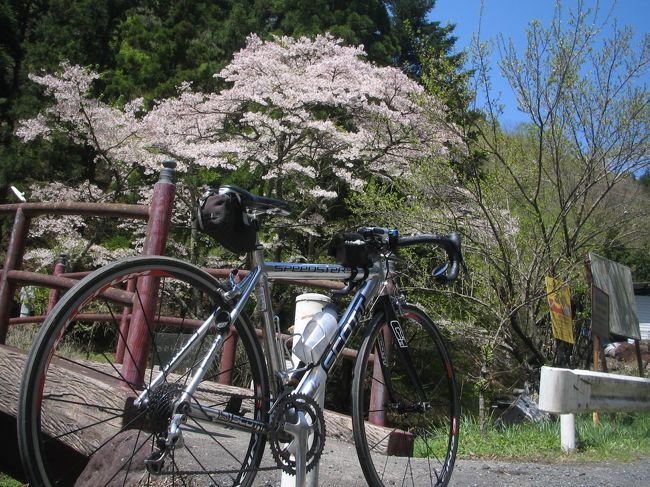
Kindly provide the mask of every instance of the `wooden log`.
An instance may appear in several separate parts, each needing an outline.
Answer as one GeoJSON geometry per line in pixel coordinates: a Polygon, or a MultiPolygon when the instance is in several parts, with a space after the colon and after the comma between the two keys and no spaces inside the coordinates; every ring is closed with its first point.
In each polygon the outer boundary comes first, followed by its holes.
{"type": "MultiPolygon", "coordinates": [[[[42,417],[43,430],[79,452],[87,455],[122,428],[138,426],[135,422],[129,425],[129,421],[133,421],[134,414],[128,414],[135,394],[119,378],[117,371],[109,364],[92,363],[94,370],[55,357],[50,367],[44,393],[46,397],[56,397],[57,401],[47,401],[51,406],[42,417]],[[70,434],[66,433],[92,424],[96,425],[70,434]]],[[[26,352],[7,346],[0,346],[0,399],[0,410],[13,416],[18,412],[16,406],[26,352]]],[[[243,397],[242,409],[253,410],[252,391],[207,381],[202,383],[195,396],[202,403],[219,404],[233,394],[243,397]]],[[[366,423],[366,434],[377,444],[379,452],[394,455],[402,455],[409,452],[402,444],[403,432],[366,423]]],[[[327,435],[353,444],[352,423],[349,416],[326,410],[325,415],[327,435]]]]}
{"type": "MultiPolygon", "coordinates": [[[[142,423],[134,419],[137,415],[132,406],[136,393],[120,380],[118,371],[109,364],[91,363],[94,370],[59,358],[54,358],[50,366],[44,392],[44,413],[41,419],[43,430],[49,435],[60,440],[80,453],[88,454],[121,429],[142,426],[142,423]],[[56,401],[47,400],[56,397],[56,401]]],[[[0,410],[13,416],[18,412],[16,406],[26,353],[12,347],[0,346],[0,386],[4,392],[0,396],[0,410]]],[[[252,400],[254,394],[251,390],[204,381],[195,394],[195,398],[202,403],[215,404],[224,404],[233,393],[243,397],[242,409],[252,410],[254,406],[252,400]]],[[[171,375],[170,382],[179,378],[171,375]]]]}
{"type": "Polygon", "coordinates": [[[17,413],[17,402],[23,367],[25,362],[26,352],[9,346],[0,345],[0,392],[0,411],[15,417],[17,413]]]}

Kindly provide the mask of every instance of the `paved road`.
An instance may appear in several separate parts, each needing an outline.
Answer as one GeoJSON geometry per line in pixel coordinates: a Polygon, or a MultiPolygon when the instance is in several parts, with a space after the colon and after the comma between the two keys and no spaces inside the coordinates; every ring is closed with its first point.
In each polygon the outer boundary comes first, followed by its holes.
{"type": "MultiPolygon", "coordinates": [[[[456,487],[650,487],[650,458],[632,463],[624,464],[607,462],[550,464],[480,460],[461,460],[457,462],[449,487],[456,487]]],[[[319,485],[326,487],[349,487],[366,485],[358,463],[354,446],[328,439],[320,465],[319,485]]],[[[260,471],[259,485],[268,486],[280,486],[277,472],[264,474],[260,471]]],[[[400,481],[395,481],[394,485],[401,485],[400,481]]]]}

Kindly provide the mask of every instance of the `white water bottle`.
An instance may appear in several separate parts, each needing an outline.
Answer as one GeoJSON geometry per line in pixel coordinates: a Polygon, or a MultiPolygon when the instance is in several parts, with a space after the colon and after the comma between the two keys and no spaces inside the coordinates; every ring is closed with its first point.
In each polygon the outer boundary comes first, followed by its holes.
{"type": "Polygon", "coordinates": [[[312,364],[318,362],[325,351],[337,329],[338,318],[334,306],[328,304],[319,312],[314,314],[303,330],[302,334],[293,348],[293,354],[306,364],[312,364]]]}

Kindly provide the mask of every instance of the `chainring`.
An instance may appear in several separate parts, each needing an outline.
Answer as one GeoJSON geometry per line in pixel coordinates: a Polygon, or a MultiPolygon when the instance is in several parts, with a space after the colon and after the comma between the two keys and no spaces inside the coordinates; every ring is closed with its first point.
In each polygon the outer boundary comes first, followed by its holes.
{"type": "Polygon", "coordinates": [[[308,450],[306,456],[306,472],[310,471],[317,465],[323,451],[325,440],[325,422],[322,409],[314,399],[304,394],[298,393],[292,393],[280,398],[276,404],[270,418],[271,431],[269,435],[269,441],[272,454],[279,468],[291,475],[296,475],[296,462],[288,448],[289,444],[293,441],[293,436],[285,431],[285,423],[297,424],[297,414],[302,413],[308,418],[311,430],[308,442],[308,450]]]}

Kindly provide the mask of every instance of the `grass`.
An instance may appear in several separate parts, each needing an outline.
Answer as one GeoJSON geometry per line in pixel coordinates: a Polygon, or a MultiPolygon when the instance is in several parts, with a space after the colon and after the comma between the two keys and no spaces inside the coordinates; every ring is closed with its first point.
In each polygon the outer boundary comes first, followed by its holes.
{"type": "Polygon", "coordinates": [[[498,428],[491,425],[485,437],[481,437],[478,422],[472,419],[465,419],[461,425],[458,458],[486,458],[519,459],[533,461],[600,461],[607,460],[627,462],[643,457],[650,457],[650,413],[640,413],[632,414],[618,413],[616,414],[601,414],[601,421],[599,425],[594,425],[590,414],[576,416],[576,434],[577,450],[571,453],[564,453],[560,446],[560,429],[559,420],[536,423],[525,423],[503,428],[498,428]]]}
{"type": "Polygon", "coordinates": [[[19,482],[8,476],[6,474],[0,473],[0,487],[19,487],[23,485],[19,482]]]}

